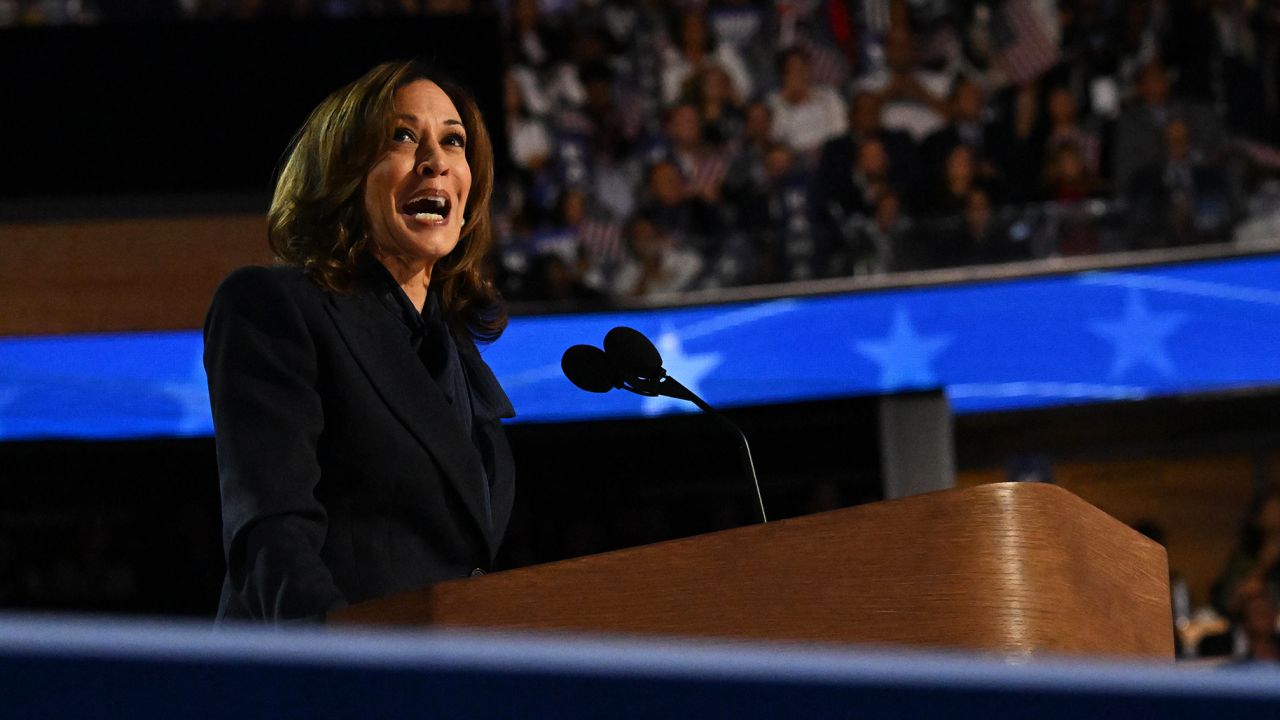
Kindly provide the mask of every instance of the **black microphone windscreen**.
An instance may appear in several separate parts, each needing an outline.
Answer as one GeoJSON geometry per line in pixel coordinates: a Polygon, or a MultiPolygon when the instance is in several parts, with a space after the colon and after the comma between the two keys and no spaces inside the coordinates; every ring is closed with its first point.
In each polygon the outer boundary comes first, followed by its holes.
{"type": "Polygon", "coordinates": [[[567,348],[562,357],[562,369],[567,378],[581,389],[592,392],[605,393],[617,386],[617,372],[604,351],[592,346],[580,344],[567,348]]]}
{"type": "Polygon", "coordinates": [[[622,374],[647,379],[660,378],[663,374],[663,362],[659,352],[650,340],[637,330],[622,325],[609,331],[604,340],[604,349],[610,359],[622,374]]]}

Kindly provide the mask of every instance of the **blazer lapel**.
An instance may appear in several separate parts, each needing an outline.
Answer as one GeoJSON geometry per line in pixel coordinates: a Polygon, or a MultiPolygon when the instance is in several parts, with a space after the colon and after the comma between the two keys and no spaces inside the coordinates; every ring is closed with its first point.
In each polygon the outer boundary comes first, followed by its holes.
{"type": "Polygon", "coordinates": [[[472,338],[468,336],[458,337],[455,333],[455,341],[464,370],[467,374],[469,384],[474,394],[473,403],[477,415],[487,420],[513,418],[516,413],[508,397],[489,367],[483,360],[472,338]]]}
{"type": "Polygon", "coordinates": [[[347,295],[330,294],[329,311],[350,350],[384,401],[412,434],[440,464],[448,480],[452,482],[493,552],[495,544],[491,520],[486,512],[482,487],[482,461],[473,444],[460,427],[445,397],[415,354],[408,351],[407,340],[396,326],[394,319],[371,292],[358,291],[347,295]]]}
{"type": "Polygon", "coordinates": [[[483,456],[488,464],[494,532],[492,539],[495,546],[501,543],[512,510],[514,498],[514,472],[510,448],[499,420],[515,417],[515,411],[508,397],[491,370],[483,360],[472,338],[464,331],[454,332],[455,342],[472,397],[472,405],[476,421],[477,443],[484,449],[483,456]]]}

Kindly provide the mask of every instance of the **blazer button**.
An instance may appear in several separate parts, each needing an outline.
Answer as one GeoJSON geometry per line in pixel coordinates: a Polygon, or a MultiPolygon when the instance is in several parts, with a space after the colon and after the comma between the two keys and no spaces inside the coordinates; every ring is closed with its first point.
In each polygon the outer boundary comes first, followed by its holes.
{"type": "Polygon", "coordinates": [[[485,575],[485,571],[482,569],[477,567],[470,572],[470,576],[475,577],[485,575]]]}

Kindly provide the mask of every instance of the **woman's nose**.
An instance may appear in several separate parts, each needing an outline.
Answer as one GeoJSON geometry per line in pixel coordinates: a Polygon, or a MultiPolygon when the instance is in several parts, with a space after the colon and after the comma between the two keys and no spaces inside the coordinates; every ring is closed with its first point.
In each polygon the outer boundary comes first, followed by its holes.
{"type": "Polygon", "coordinates": [[[416,169],[418,174],[427,177],[431,177],[448,174],[448,167],[446,161],[439,149],[431,147],[424,147],[419,153],[418,163],[416,169]]]}

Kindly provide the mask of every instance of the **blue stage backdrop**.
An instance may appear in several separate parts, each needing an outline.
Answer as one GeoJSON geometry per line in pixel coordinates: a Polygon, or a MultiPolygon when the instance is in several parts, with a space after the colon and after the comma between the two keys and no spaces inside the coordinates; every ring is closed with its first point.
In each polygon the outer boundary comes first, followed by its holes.
{"type": "MultiPolygon", "coordinates": [[[[617,392],[595,397],[572,386],[561,374],[559,360],[564,348],[577,343],[600,344],[605,333],[617,324],[633,326],[655,339],[670,374],[719,407],[766,404],[944,386],[956,412],[967,413],[1280,385],[1280,257],[1263,257],[1036,278],[647,311],[514,318],[504,338],[483,352],[510,395],[521,421],[540,422],[658,414],[693,409],[687,404],[617,392]]],[[[198,331],[0,339],[0,439],[198,436],[212,433],[198,331]]]]}

